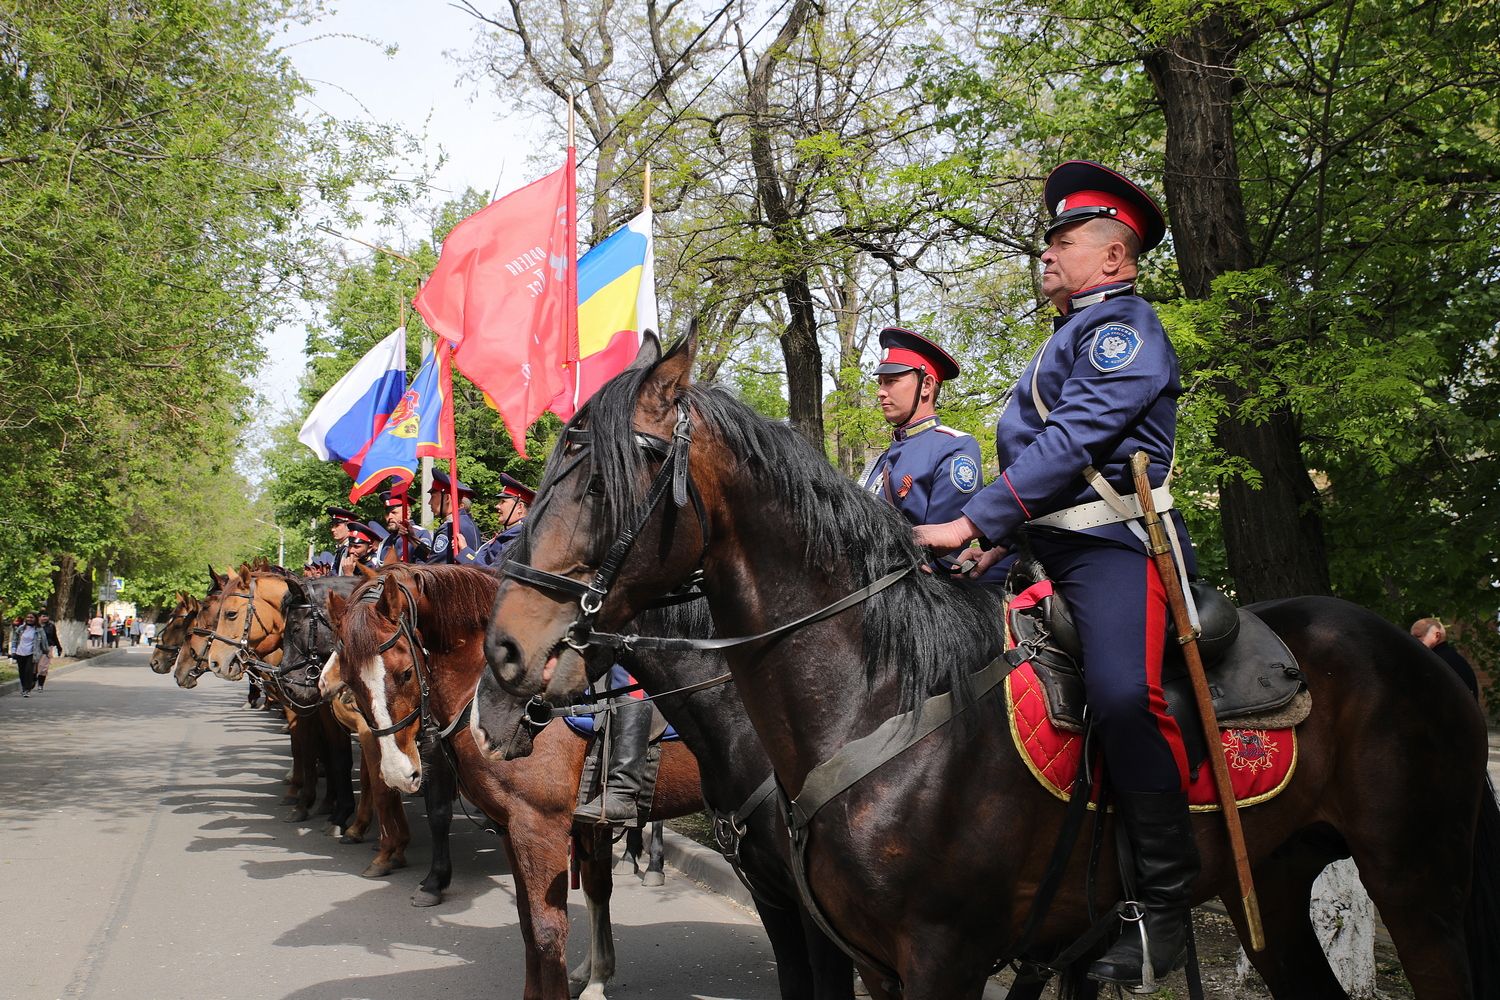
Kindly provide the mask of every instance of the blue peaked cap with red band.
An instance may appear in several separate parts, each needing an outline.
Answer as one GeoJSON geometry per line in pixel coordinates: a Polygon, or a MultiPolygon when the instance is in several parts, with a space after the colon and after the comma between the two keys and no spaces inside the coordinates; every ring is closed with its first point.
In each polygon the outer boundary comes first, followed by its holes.
{"type": "Polygon", "coordinates": [[[1043,201],[1052,215],[1043,238],[1048,238],[1061,227],[1094,218],[1112,218],[1128,226],[1140,238],[1142,254],[1160,245],[1166,231],[1165,219],[1156,202],[1139,187],[1119,173],[1092,161],[1073,160],[1061,164],[1052,170],[1044,184],[1043,201]]]}
{"type": "Polygon", "coordinates": [[[897,374],[910,370],[915,370],[932,375],[940,382],[956,378],[960,373],[960,366],[947,352],[930,340],[912,331],[897,327],[887,327],[879,334],[879,342],[883,350],[880,362],[874,371],[874,375],[897,374]]]}

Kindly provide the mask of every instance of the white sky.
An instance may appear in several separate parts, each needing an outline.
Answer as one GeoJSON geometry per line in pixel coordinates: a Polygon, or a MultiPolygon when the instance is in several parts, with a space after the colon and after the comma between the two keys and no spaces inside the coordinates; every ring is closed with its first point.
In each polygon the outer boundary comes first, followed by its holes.
{"type": "MultiPolygon", "coordinates": [[[[521,129],[502,120],[503,107],[491,90],[476,94],[472,84],[458,82],[459,69],[445,51],[465,52],[471,47],[478,21],[443,0],[348,0],[316,25],[288,31],[287,53],[302,74],[318,88],[313,100],[320,109],[341,118],[366,118],[402,124],[415,135],[427,134],[432,161],[440,146],[449,159],[434,179],[433,202],[470,187],[487,192],[512,190],[528,181],[526,155],[532,145],[521,129]],[[393,44],[399,50],[388,58],[383,50],[393,44]]],[[[253,386],[270,406],[275,423],[296,407],[296,386],[305,366],[305,326],[297,324],[280,327],[263,341],[268,356],[253,386]]],[[[374,242],[378,233],[370,228],[350,234],[374,242]]],[[[481,0],[476,6],[486,10],[490,0],[481,0]]],[[[350,252],[365,252],[355,243],[350,252]]]]}

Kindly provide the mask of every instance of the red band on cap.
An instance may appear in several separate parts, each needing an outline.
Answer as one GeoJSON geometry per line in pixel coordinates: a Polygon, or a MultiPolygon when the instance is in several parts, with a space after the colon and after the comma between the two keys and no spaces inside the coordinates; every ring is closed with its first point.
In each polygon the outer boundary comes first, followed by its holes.
{"type": "Polygon", "coordinates": [[[1089,207],[1100,207],[1114,209],[1116,219],[1126,225],[1143,240],[1145,238],[1144,225],[1133,205],[1117,196],[1104,192],[1088,190],[1074,192],[1066,196],[1058,206],[1056,215],[1065,211],[1089,207]]]}
{"type": "Polygon", "coordinates": [[[897,347],[889,347],[881,360],[882,364],[888,363],[901,364],[916,369],[920,369],[924,372],[933,376],[936,380],[941,381],[936,372],[936,365],[928,358],[915,351],[897,347]]]}

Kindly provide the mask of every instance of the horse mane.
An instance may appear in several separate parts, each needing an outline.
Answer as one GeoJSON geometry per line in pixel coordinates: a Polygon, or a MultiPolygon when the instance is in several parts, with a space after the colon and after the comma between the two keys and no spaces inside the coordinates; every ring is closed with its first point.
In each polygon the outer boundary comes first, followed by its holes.
{"type": "MultiPolygon", "coordinates": [[[[377,577],[357,589],[352,598],[348,614],[363,605],[359,598],[366,588],[384,584],[388,595],[397,581],[421,592],[439,613],[427,616],[420,625],[422,638],[428,649],[441,653],[449,652],[462,642],[472,639],[476,630],[482,632],[487,625],[500,579],[494,574],[463,565],[404,565],[377,577]]],[[[380,642],[371,629],[346,630],[345,648],[350,659],[357,662],[375,655],[380,642]]]]}
{"type": "MultiPolygon", "coordinates": [[[[788,425],[767,420],[719,385],[694,383],[678,399],[692,410],[695,432],[717,438],[738,463],[728,474],[753,483],[757,492],[779,498],[778,510],[791,532],[803,540],[803,568],[858,589],[902,566],[916,566],[926,560],[901,513],[837,472],[824,456],[788,425]]],[[[902,710],[916,708],[929,695],[950,690],[961,703],[967,696],[966,676],[1003,651],[1000,600],[992,588],[915,571],[870,599],[864,606],[864,650],[867,685],[888,669],[898,674],[902,710]]],[[[604,529],[616,536],[637,517],[644,500],[648,454],[635,444],[633,422],[641,390],[652,369],[644,367],[625,371],[596,392],[568,425],[589,427],[592,468],[603,490],[604,529]]],[[[560,465],[560,447],[549,460],[539,495],[549,487],[560,465]]],[[[521,552],[530,551],[523,529],[521,552]]]]}

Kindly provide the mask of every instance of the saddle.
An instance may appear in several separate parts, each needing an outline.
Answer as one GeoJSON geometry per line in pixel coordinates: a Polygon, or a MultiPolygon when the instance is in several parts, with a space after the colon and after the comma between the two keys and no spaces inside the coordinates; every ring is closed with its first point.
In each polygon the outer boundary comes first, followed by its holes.
{"type": "MultiPolygon", "coordinates": [[[[1234,606],[1228,598],[1208,585],[1196,582],[1190,584],[1202,627],[1198,644],[1220,728],[1285,729],[1303,721],[1311,710],[1311,698],[1293,654],[1277,634],[1252,612],[1234,606]]],[[[1017,650],[1031,663],[1042,690],[1048,719],[1056,729],[1077,733],[1084,732],[1084,695],[1082,646],[1065,601],[1035,558],[1018,558],[1006,582],[1005,624],[1017,650]]],[[[1190,678],[1180,644],[1168,639],[1163,668],[1163,688],[1168,711],[1179,723],[1191,768],[1195,771],[1208,758],[1190,678]]]]}

